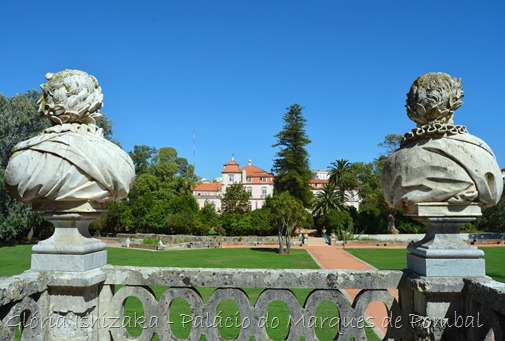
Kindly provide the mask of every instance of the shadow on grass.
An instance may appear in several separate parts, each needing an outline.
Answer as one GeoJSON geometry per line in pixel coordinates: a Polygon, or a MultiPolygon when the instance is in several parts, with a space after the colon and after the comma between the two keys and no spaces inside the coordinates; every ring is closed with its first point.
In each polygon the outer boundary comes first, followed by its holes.
{"type": "Polygon", "coordinates": [[[279,248],[269,248],[264,247],[260,248],[251,248],[252,251],[266,252],[277,253],[279,252],[279,248]]]}

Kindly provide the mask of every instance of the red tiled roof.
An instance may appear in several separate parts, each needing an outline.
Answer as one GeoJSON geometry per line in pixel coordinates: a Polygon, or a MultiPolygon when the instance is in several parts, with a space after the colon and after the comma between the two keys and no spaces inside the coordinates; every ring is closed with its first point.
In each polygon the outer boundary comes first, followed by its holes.
{"type": "Polygon", "coordinates": [[[315,178],[310,181],[310,185],[312,189],[322,189],[324,185],[328,184],[329,182],[329,180],[326,180],[315,178]],[[317,186],[320,185],[319,187],[317,186]]]}
{"type": "Polygon", "coordinates": [[[246,178],[242,180],[244,185],[251,185],[258,184],[263,185],[268,184],[272,184],[274,175],[263,170],[258,167],[252,165],[248,165],[242,168],[246,171],[246,178]],[[262,178],[266,178],[266,181],[262,181],[262,178]]]}
{"type": "Polygon", "coordinates": [[[315,178],[310,181],[311,184],[316,184],[318,183],[325,184],[329,183],[329,180],[319,179],[320,178],[315,178]]]}
{"type": "Polygon", "coordinates": [[[222,185],[223,184],[215,182],[217,183],[202,183],[193,188],[193,191],[217,191],[215,192],[222,190],[222,185]]]}
{"type": "Polygon", "coordinates": [[[249,165],[242,168],[246,170],[246,176],[259,177],[273,177],[273,174],[267,172],[263,170],[258,167],[251,165],[249,165]]]}
{"type": "Polygon", "coordinates": [[[232,159],[231,161],[225,164],[224,163],[224,168],[222,172],[223,173],[241,173],[242,171],[237,163],[232,159]]]}

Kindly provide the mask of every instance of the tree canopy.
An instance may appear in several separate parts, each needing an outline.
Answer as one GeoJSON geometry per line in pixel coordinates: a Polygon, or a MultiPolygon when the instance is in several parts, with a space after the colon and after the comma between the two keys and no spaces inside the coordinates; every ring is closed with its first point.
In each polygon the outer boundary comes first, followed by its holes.
{"type": "Polygon", "coordinates": [[[273,146],[275,148],[280,146],[280,150],[276,153],[272,170],[275,174],[274,181],[274,189],[278,194],[286,191],[303,202],[304,207],[309,207],[312,200],[312,194],[309,186],[311,178],[311,171],[309,167],[309,154],[305,147],[312,141],[307,137],[305,129],[306,121],[302,113],[303,107],[297,104],[294,104],[289,107],[283,117],[284,123],[283,129],[276,135],[277,141],[273,146]]]}
{"type": "Polygon", "coordinates": [[[277,228],[279,240],[279,253],[284,253],[284,244],[286,247],[286,251],[289,255],[291,244],[291,236],[296,228],[302,228],[304,223],[310,219],[310,214],[305,209],[302,202],[285,191],[272,197],[267,199],[266,205],[269,209],[270,213],[270,218],[271,224],[277,228]]]}
{"type": "Polygon", "coordinates": [[[129,153],[134,163],[137,172],[137,178],[128,198],[118,203],[111,204],[104,218],[93,224],[93,228],[108,232],[145,232],[168,233],[186,233],[203,234],[211,228],[207,225],[202,224],[199,214],[199,207],[192,194],[192,189],[198,178],[194,173],[194,167],[188,164],[186,159],[179,156],[174,148],[169,147],[157,148],[142,145],[136,146],[129,153]]]}
{"type": "Polygon", "coordinates": [[[13,97],[8,98],[0,94],[0,205],[0,243],[11,243],[24,238],[29,234],[39,235],[48,224],[42,219],[40,215],[31,211],[31,207],[15,200],[9,195],[3,181],[4,173],[6,167],[13,147],[20,142],[28,139],[40,133],[51,124],[47,120],[43,120],[38,113],[38,108],[37,101],[40,95],[37,91],[29,91],[24,94],[19,94],[13,97]]]}
{"type": "Polygon", "coordinates": [[[230,186],[226,188],[226,191],[221,202],[222,208],[222,212],[226,214],[245,214],[249,212],[249,195],[242,184],[235,183],[230,186]]]}

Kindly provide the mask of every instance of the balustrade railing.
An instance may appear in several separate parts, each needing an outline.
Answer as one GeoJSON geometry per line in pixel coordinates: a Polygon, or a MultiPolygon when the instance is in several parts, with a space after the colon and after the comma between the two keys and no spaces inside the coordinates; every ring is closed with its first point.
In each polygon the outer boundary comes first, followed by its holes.
{"type": "Polygon", "coordinates": [[[466,319],[460,319],[459,323],[468,329],[467,340],[473,341],[480,340],[505,340],[505,284],[491,280],[478,279],[465,279],[465,294],[466,308],[468,315],[475,319],[475,323],[469,326],[470,321],[466,319]]]}
{"type": "MultiPolygon", "coordinates": [[[[366,339],[365,333],[366,321],[371,322],[366,314],[367,307],[373,301],[383,302],[390,317],[403,316],[399,304],[388,290],[398,288],[404,275],[402,271],[353,271],[307,270],[219,269],[203,269],[107,266],[89,272],[93,274],[86,280],[79,279],[82,273],[28,271],[21,275],[1,280],[1,340],[12,340],[17,335],[26,340],[44,340],[55,337],[55,329],[59,329],[60,336],[67,339],[78,338],[79,332],[70,332],[72,325],[85,335],[94,333],[99,340],[151,340],[155,334],[161,340],[177,340],[170,323],[170,312],[173,302],[178,299],[188,303],[191,313],[184,316],[191,329],[188,340],[199,340],[202,335],[208,340],[221,340],[220,328],[229,322],[223,321],[219,307],[223,301],[231,300],[235,303],[238,311],[232,323],[239,329],[237,340],[269,340],[267,310],[272,302],[280,301],[286,305],[289,312],[288,340],[317,340],[315,319],[318,306],[325,301],[332,302],[339,311],[327,323],[338,327],[338,339],[366,339]],[[125,322],[125,302],[132,297],[141,301],[143,313],[143,326],[141,335],[132,337],[125,322]],[[73,299],[96,302],[83,311],[72,312],[73,299]],[[311,289],[304,303],[300,304],[292,289],[311,289]],[[99,287],[98,298],[86,297],[86,289],[95,285],[90,278],[94,278],[99,287]],[[260,289],[261,293],[253,303],[243,288],[260,289]],[[196,288],[213,288],[209,298],[205,302],[196,288]],[[167,287],[158,300],[151,289],[155,286],[167,287]],[[360,293],[350,301],[345,289],[362,289],[360,293]],[[61,307],[62,302],[68,302],[68,310],[61,307]]],[[[399,339],[403,330],[389,327],[385,339],[399,339]]]]}
{"type": "MultiPolygon", "coordinates": [[[[339,310],[333,322],[338,324],[339,339],[347,340],[353,336],[356,340],[365,338],[365,321],[369,321],[365,310],[372,301],[384,302],[390,316],[396,317],[401,315],[399,304],[387,289],[397,289],[404,274],[400,271],[347,271],[313,270],[262,270],[240,269],[196,269],[125,267],[109,266],[104,269],[107,275],[105,286],[124,285],[114,293],[111,288],[101,299],[101,315],[110,321],[110,317],[124,317],[124,303],[128,297],[136,297],[142,304],[144,310],[146,327],[138,340],[150,340],[156,333],[161,340],[172,340],[177,339],[172,330],[169,322],[170,308],[175,299],[181,299],[187,302],[192,312],[185,317],[186,321],[192,321],[189,340],[199,340],[203,334],[209,340],[217,340],[222,338],[219,333],[219,327],[226,326],[228,321],[223,321],[218,307],[223,301],[232,300],[238,308],[238,313],[228,324],[239,328],[238,340],[248,340],[253,337],[257,340],[267,340],[267,308],[272,302],[280,301],[285,303],[289,311],[289,329],[288,340],[298,340],[303,337],[307,340],[316,340],[315,327],[316,309],[323,301],[333,302],[339,310]],[[291,289],[312,289],[302,307],[293,293],[291,289]],[[209,287],[216,288],[205,303],[195,287],[209,287]],[[263,289],[254,303],[242,288],[254,288],[263,289]],[[166,286],[167,288],[158,301],[148,286],[166,286]],[[363,289],[352,302],[349,302],[343,289],[363,289]]],[[[123,325],[108,329],[114,339],[122,339],[128,337],[128,332],[123,325]]],[[[390,328],[386,338],[394,338],[403,331],[390,328]]]]}
{"type": "MultiPolygon", "coordinates": [[[[324,302],[330,302],[336,308],[332,316],[324,318],[327,326],[336,328],[335,338],[339,340],[367,340],[366,328],[382,324],[387,328],[383,340],[430,340],[432,336],[418,332],[432,329],[430,325],[446,330],[444,335],[457,335],[458,340],[505,340],[505,285],[485,277],[464,279],[461,292],[451,293],[433,287],[422,289],[438,291],[438,301],[450,301],[453,294],[461,295],[461,306],[443,318],[418,315],[409,303],[409,291],[418,279],[415,274],[399,271],[274,270],[254,269],[205,269],[115,266],[108,265],[85,274],[53,271],[28,271],[20,275],[0,279],[0,340],[49,340],[150,340],[156,336],[161,340],[200,340],[203,335],[208,340],[224,340],[223,329],[235,327],[234,340],[270,340],[273,323],[279,323],[278,317],[268,320],[268,308],[275,301],[285,305],[288,316],[286,340],[318,340],[318,307],[324,302]],[[185,302],[188,309],[178,321],[191,330],[183,338],[173,330],[172,310],[176,301],[185,302]],[[126,302],[133,297],[142,304],[141,316],[136,316],[136,322],[141,322],[141,331],[136,335],[131,331],[132,319],[125,310],[126,302]],[[372,302],[382,302],[386,312],[386,321],[372,320],[366,311],[372,302]],[[237,307],[234,316],[223,315],[221,304],[229,300],[237,307]],[[295,294],[298,289],[307,289],[308,293],[301,303],[295,294]],[[353,298],[347,293],[347,289],[360,289],[360,293],[353,298]],[[391,293],[391,289],[400,289],[400,301],[391,293]],[[260,293],[251,298],[248,289],[254,289],[260,293]],[[201,288],[208,288],[207,298],[201,294],[201,288]],[[162,287],[157,296],[152,289],[157,287],[162,287]]],[[[448,281],[442,278],[441,285],[447,285],[448,281]]]]}

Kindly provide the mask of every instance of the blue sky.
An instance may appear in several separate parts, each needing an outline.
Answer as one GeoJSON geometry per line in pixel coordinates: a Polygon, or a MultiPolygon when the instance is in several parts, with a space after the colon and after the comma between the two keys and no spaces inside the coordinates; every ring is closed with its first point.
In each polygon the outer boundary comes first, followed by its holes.
{"type": "Polygon", "coordinates": [[[276,142],[274,135],[283,128],[282,117],[289,105],[297,103],[305,107],[306,131],[312,142],[309,146],[311,169],[325,169],[336,159],[370,162],[382,152],[377,145],[389,133],[403,134],[415,126],[404,112],[405,96],[416,77],[427,72],[440,71],[462,79],[465,95],[464,104],[455,114],[455,124],[465,124],[471,133],[485,140],[494,151],[501,167],[505,167],[505,145],[503,141],[505,110],[501,102],[505,89],[505,1],[392,1],[302,1],[296,0],[214,1],[19,1],[3,0],[0,12],[0,29],[3,34],[0,49],[0,92],[7,96],[39,88],[46,72],[55,72],[65,69],[80,69],[97,77],[104,94],[104,111],[113,122],[115,137],[127,152],[137,145],[174,148],[191,163],[195,162],[197,175],[209,178],[219,176],[223,166],[235,154],[235,160],[244,166],[250,158],[256,166],[270,171],[276,151],[270,146],[276,142]],[[196,131],[196,152],[193,156],[193,131],[196,131]]]}

